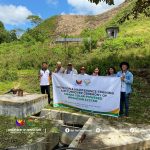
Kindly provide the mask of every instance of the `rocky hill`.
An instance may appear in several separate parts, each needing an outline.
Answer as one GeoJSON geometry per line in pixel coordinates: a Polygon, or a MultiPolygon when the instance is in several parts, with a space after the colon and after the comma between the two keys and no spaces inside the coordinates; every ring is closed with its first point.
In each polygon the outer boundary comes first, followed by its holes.
{"type": "Polygon", "coordinates": [[[86,16],[82,15],[62,15],[57,18],[57,26],[55,32],[55,33],[59,35],[64,34],[75,35],[79,35],[83,30],[87,28],[91,28],[93,29],[105,23],[109,20],[113,18],[126,4],[125,2],[117,7],[110,10],[104,13],[97,15],[86,16]]]}
{"type": "Polygon", "coordinates": [[[54,16],[49,18],[45,20],[35,28],[32,30],[36,30],[37,29],[43,32],[45,36],[46,34],[48,37],[52,35],[59,36],[67,34],[73,36],[79,35],[83,30],[88,28],[89,29],[94,29],[104,24],[108,21],[112,19],[124,6],[128,5],[127,1],[126,3],[125,1],[124,3],[115,8],[112,9],[104,13],[97,15],[66,15],[54,16]]]}

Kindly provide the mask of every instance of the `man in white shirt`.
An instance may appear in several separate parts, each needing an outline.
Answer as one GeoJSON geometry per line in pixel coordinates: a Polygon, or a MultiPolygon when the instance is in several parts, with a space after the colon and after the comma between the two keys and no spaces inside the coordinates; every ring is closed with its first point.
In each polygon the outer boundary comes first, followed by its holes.
{"type": "Polygon", "coordinates": [[[47,62],[43,62],[42,65],[42,67],[39,73],[39,77],[40,83],[41,93],[44,94],[46,93],[48,96],[48,102],[50,105],[50,83],[51,73],[49,69],[48,70],[48,66],[47,62]]]}

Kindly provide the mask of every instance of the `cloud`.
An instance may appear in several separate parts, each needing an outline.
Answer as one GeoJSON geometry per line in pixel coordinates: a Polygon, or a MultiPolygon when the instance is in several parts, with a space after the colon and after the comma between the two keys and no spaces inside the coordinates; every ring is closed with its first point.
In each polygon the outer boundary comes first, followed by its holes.
{"type": "Polygon", "coordinates": [[[97,5],[93,3],[91,3],[87,0],[67,0],[68,3],[71,7],[72,5],[72,11],[71,13],[86,15],[94,15],[102,13],[113,8],[117,6],[123,2],[126,0],[115,0],[115,5],[111,6],[107,5],[106,3],[102,2],[97,5]]]}
{"type": "Polygon", "coordinates": [[[65,12],[61,12],[60,16],[61,15],[66,15],[66,13],[65,12]]]}
{"type": "Polygon", "coordinates": [[[47,0],[48,5],[49,4],[56,5],[58,4],[58,1],[56,0],[47,0]]]}
{"type": "Polygon", "coordinates": [[[24,6],[7,5],[0,5],[0,19],[4,24],[11,25],[18,25],[23,24],[27,22],[27,18],[29,15],[33,15],[31,14],[33,13],[24,6]]]}

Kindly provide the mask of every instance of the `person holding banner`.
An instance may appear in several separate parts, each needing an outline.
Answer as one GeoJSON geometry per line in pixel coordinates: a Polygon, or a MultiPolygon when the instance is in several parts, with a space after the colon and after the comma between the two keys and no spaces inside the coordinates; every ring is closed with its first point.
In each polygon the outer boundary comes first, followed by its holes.
{"type": "Polygon", "coordinates": [[[61,62],[57,62],[57,65],[54,71],[54,73],[64,73],[65,71],[66,70],[62,67],[62,63],[61,62]]]}
{"type": "Polygon", "coordinates": [[[120,116],[123,116],[128,117],[129,113],[128,114],[129,108],[129,97],[132,91],[131,86],[133,82],[133,74],[128,70],[129,68],[129,64],[126,62],[122,62],[120,65],[121,71],[118,72],[116,76],[121,78],[121,91],[120,106],[120,116]],[[125,108],[125,114],[124,113],[124,106],[125,108]]]}
{"type": "Polygon", "coordinates": [[[48,70],[48,66],[47,62],[43,62],[42,65],[42,67],[40,71],[39,72],[39,77],[38,75],[40,82],[40,86],[42,95],[43,94],[45,94],[45,91],[48,96],[48,102],[50,105],[50,83],[51,73],[49,69],[48,70]]]}
{"type": "Polygon", "coordinates": [[[99,68],[95,68],[94,73],[93,71],[93,76],[99,76],[100,73],[99,68]]]}
{"type": "Polygon", "coordinates": [[[72,63],[68,63],[67,69],[66,69],[64,73],[66,74],[70,74],[73,75],[78,74],[77,70],[74,68],[73,67],[72,63]]]}
{"type": "Polygon", "coordinates": [[[86,71],[85,67],[81,67],[80,70],[80,74],[83,75],[89,75],[85,73],[87,72],[86,71]]]}
{"type": "Polygon", "coordinates": [[[108,68],[107,72],[107,76],[114,77],[116,77],[116,69],[112,66],[108,68]]]}

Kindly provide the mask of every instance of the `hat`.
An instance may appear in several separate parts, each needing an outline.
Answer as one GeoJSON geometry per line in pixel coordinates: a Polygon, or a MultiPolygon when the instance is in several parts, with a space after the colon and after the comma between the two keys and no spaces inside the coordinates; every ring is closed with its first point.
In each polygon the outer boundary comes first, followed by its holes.
{"type": "Polygon", "coordinates": [[[72,62],[71,64],[69,61],[68,66],[72,66],[72,62]]]}
{"type": "Polygon", "coordinates": [[[81,67],[80,70],[85,70],[85,67],[81,67]]]}
{"type": "Polygon", "coordinates": [[[61,65],[61,62],[59,61],[58,60],[57,65],[61,65]]]}

